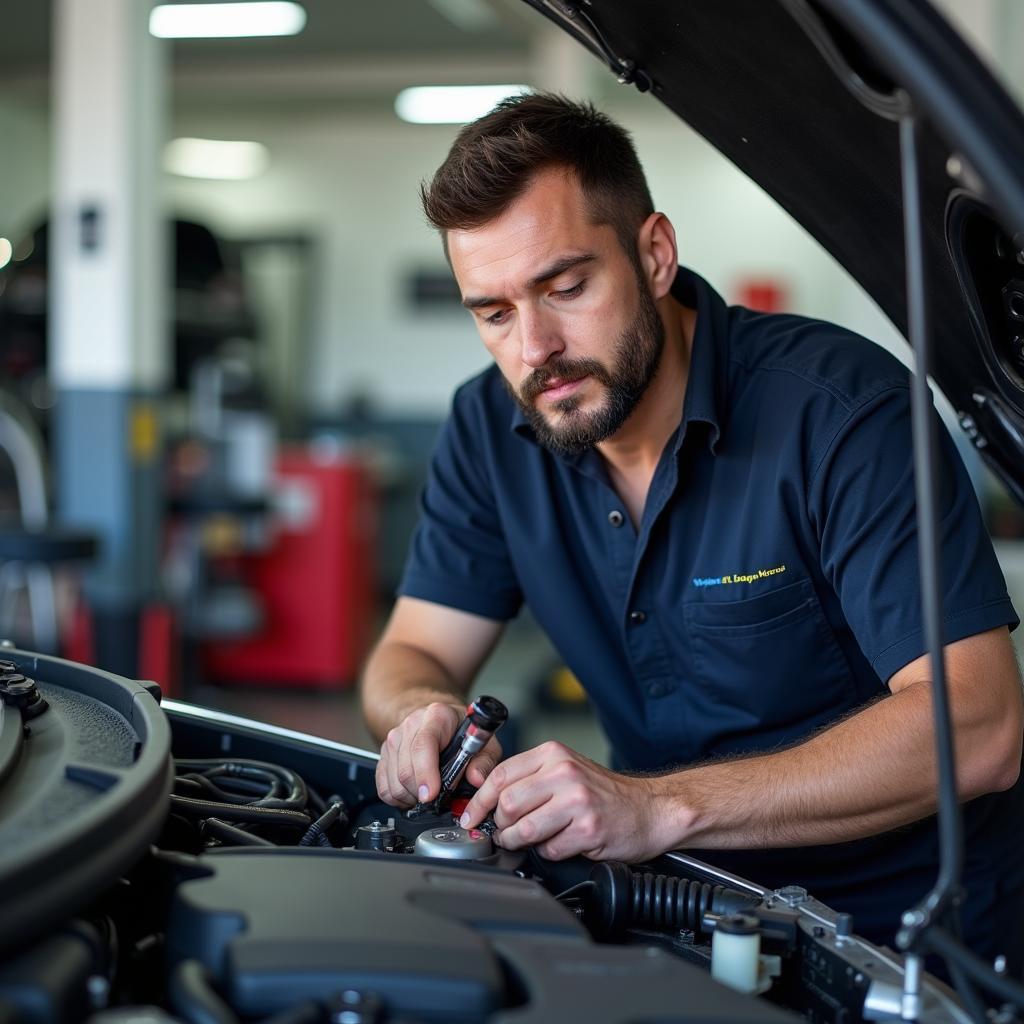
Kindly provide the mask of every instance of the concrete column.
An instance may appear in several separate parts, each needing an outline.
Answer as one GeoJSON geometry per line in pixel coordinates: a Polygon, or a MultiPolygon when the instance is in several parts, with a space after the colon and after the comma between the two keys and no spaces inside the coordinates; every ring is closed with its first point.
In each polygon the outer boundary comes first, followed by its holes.
{"type": "Polygon", "coordinates": [[[160,202],[159,156],[165,134],[166,45],[147,32],[151,0],[55,0],[53,52],[54,170],[50,260],[50,373],[57,392],[54,442],[59,510],[63,522],[92,529],[99,535],[102,552],[87,576],[87,594],[97,627],[97,659],[102,668],[136,674],[139,610],[156,592],[160,510],[158,397],[163,388],[169,346],[167,228],[160,202]]]}

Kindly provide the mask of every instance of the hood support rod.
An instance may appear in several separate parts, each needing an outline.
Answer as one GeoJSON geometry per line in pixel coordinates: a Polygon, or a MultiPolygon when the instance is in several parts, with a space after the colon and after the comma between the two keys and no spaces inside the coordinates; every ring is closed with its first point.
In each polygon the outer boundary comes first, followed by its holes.
{"type": "Polygon", "coordinates": [[[908,337],[916,359],[911,384],[912,425],[921,594],[926,645],[929,652],[938,777],[939,873],[933,888],[916,907],[904,912],[896,941],[906,957],[901,1015],[904,1020],[917,1020],[921,1010],[920,976],[926,951],[942,955],[956,988],[973,1020],[979,1024],[989,1020],[975,983],[1019,1007],[1024,1006],[1024,987],[992,969],[960,942],[959,907],[962,898],[963,840],[962,814],[957,793],[954,739],[945,666],[942,609],[942,584],[938,498],[937,419],[928,380],[931,346],[927,296],[927,276],[918,155],[920,125],[908,97],[899,124],[905,251],[908,337]]]}

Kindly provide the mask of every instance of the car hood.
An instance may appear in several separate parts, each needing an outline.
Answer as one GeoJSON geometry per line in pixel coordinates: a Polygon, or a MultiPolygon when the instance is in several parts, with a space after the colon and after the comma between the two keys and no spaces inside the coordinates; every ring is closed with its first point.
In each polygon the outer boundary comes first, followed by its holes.
{"type": "Polygon", "coordinates": [[[1024,115],[956,33],[925,0],[608,0],[524,0],[598,55],[620,77],[666,105],[772,196],[850,272],[905,335],[907,323],[898,118],[910,105],[921,124],[920,163],[933,352],[932,372],[977,447],[1019,500],[1024,501],[1024,183],[1024,115]]]}

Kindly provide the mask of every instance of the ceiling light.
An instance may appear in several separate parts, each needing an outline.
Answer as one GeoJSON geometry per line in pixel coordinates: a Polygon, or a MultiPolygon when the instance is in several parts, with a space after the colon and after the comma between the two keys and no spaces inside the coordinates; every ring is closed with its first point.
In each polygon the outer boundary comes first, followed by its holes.
{"type": "Polygon", "coordinates": [[[499,28],[500,23],[494,11],[481,0],[428,0],[431,6],[458,28],[468,32],[476,32],[499,28]]]}
{"type": "Polygon", "coordinates": [[[11,260],[13,253],[13,246],[9,239],[0,236],[0,269],[6,266],[11,260]]]}
{"type": "Polygon", "coordinates": [[[529,92],[529,87],[522,85],[487,85],[483,86],[425,86],[408,88],[399,93],[395,102],[395,110],[399,117],[408,122],[421,124],[430,123],[465,123],[474,120],[490,111],[501,99],[529,92]]]}
{"type": "Polygon", "coordinates": [[[298,2],[262,0],[259,2],[180,4],[162,4],[152,9],[149,26],[151,34],[161,38],[212,38],[277,36],[294,35],[302,30],[306,22],[306,12],[298,2]]]}
{"type": "Polygon", "coordinates": [[[177,138],[166,145],[164,152],[163,166],[165,170],[176,175],[188,177],[224,180],[243,180],[256,177],[265,170],[269,162],[269,154],[265,146],[257,142],[243,141],[226,141],[191,138],[177,138]]]}

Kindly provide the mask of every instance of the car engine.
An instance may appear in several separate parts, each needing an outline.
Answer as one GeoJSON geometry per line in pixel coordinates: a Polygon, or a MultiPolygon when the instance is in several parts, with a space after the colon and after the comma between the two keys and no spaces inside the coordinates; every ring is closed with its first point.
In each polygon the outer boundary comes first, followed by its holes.
{"type": "MultiPolygon", "coordinates": [[[[0,1022],[112,1023],[143,1020],[217,1024],[262,1020],[282,1024],[437,1021],[781,1021],[799,1014],[816,1022],[900,1019],[901,959],[852,935],[849,921],[795,887],[770,892],[677,852],[640,866],[577,859],[556,863],[495,847],[487,828],[462,830],[451,813],[428,807],[407,815],[379,802],[374,786],[374,754],[170,700],[161,704],[156,687],[52,658],[9,649],[0,652],[0,1022]]],[[[937,981],[924,985],[921,1020],[966,1020],[954,996],[937,981]]]]}

